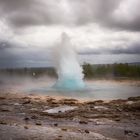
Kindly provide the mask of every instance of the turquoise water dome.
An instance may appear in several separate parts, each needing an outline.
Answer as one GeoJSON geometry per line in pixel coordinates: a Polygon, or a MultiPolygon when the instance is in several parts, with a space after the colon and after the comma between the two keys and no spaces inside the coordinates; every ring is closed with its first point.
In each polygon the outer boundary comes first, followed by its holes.
{"type": "Polygon", "coordinates": [[[83,79],[84,76],[82,72],[83,71],[82,68],[79,63],[77,58],[77,54],[72,44],[71,43],[69,36],[65,33],[62,34],[62,35],[60,44],[55,48],[54,53],[54,64],[56,71],[58,75],[58,79],[56,83],[52,87],[61,90],[80,90],[84,88],[85,86],[83,79]]]}
{"type": "Polygon", "coordinates": [[[57,81],[53,87],[59,90],[82,90],[85,86],[84,82],[80,80],[73,77],[64,77],[66,78],[58,79],[57,81]]]}

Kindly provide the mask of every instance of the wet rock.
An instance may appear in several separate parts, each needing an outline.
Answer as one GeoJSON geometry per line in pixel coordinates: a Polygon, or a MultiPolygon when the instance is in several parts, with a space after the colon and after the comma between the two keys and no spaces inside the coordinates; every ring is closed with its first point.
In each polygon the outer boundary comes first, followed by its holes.
{"type": "Polygon", "coordinates": [[[33,98],[36,100],[40,100],[40,98],[36,97],[37,98],[33,98]]]}
{"type": "Polygon", "coordinates": [[[133,135],[133,137],[138,137],[139,135],[139,134],[135,132],[133,135]]]}
{"type": "Polygon", "coordinates": [[[59,125],[56,123],[53,125],[56,127],[59,125]]]}
{"type": "Polygon", "coordinates": [[[61,105],[62,104],[69,105],[74,105],[79,102],[75,99],[62,99],[64,100],[60,100],[61,105]]]}
{"type": "Polygon", "coordinates": [[[116,118],[115,121],[120,121],[121,119],[120,118],[116,118]]]}
{"type": "Polygon", "coordinates": [[[23,115],[23,116],[27,114],[23,112],[22,113],[18,113],[19,115],[23,115]]]}
{"type": "Polygon", "coordinates": [[[38,125],[42,125],[42,123],[41,122],[37,122],[34,124],[38,125]]]}
{"type": "Polygon", "coordinates": [[[80,129],[78,129],[78,132],[82,133],[83,131],[80,129]]]}
{"type": "Polygon", "coordinates": [[[22,103],[23,104],[27,104],[31,103],[31,100],[27,100],[22,103]]]}
{"type": "Polygon", "coordinates": [[[31,119],[29,117],[25,117],[24,119],[25,121],[29,121],[31,119]]]}
{"type": "Polygon", "coordinates": [[[124,130],[124,134],[126,135],[130,135],[129,136],[133,134],[133,131],[129,130],[124,130]]]}
{"type": "Polygon", "coordinates": [[[133,112],[138,111],[140,111],[140,102],[136,102],[130,105],[124,105],[123,108],[124,110],[129,111],[135,111],[133,112]]]}
{"type": "Polygon", "coordinates": [[[74,117],[73,120],[74,121],[78,122],[79,121],[81,120],[77,117],[74,117]]]}
{"type": "Polygon", "coordinates": [[[39,118],[35,115],[31,116],[31,119],[37,119],[39,118]]]}
{"type": "Polygon", "coordinates": [[[88,105],[95,105],[95,101],[90,101],[85,103],[88,105]]]}
{"type": "Polygon", "coordinates": [[[105,101],[101,100],[97,100],[93,102],[96,104],[101,104],[105,101]]]}
{"type": "Polygon", "coordinates": [[[95,100],[97,101],[91,101],[85,103],[88,105],[103,105],[104,101],[102,100],[95,100]]]}
{"type": "Polygon", "coordinates": [[[125,129],[124,134],[129,136],[138,137],[139,135],[139,133],[134,132],[130,130],[126,130],[125,129]]]}
{"type": "Polygon", "coordinates": [[[24,126],[25,129],[29,129],[28,126],[24,126]]]}
{"type": "Polygon", "coordinates": [[[60,129],[63,131],[67,131],[67,129],[65,128],[60,129]]]}
{"type": "Polygon", "coordinates": [[[50,102],[55,101],[55,99],[53,98],[49,98],[45,101],[52,103],[50,102]]]}
{"type": "Polygon", "coordinates": [[[131,101],[139,101],[140,100],[140,96],[136,97],[129,97],[128,100],[131,101]]]}
{"type": "Polygon", "coordinates": [[[109,102],[113,105],[116,105],[114,104],[119,105],[120,105],[125,103],[126,101],[127,100],[119,99],[117,100],[113,100],[109,102]]]}
{"type": "Polygon", "coordinates": [[[6,99],[6,97],[0,97],[0,100],[2,100],[6,99]]]}
{"type": "Polygon", "coordinates": [[[88,131],[86,128],[85,133],[90,133],[89,130],[88,131]]]}
{"type": "Polygon", "coordinates": [[[44,106],[44,109],[48,109],[50,107],[48,106],[44,106]]]}
{"type": "Polygon", "coordinates": [[[32,108],[29,110],[34,111],[38,111],[38,109],[36,108],[32,108]]]}
{"type": "Polygon", "coordinates": [[[115,109],[120,112],[122,112],[124,110],[120,108],[115,109]]]}
{"type": "Polygon", "coordinates": [[[79,121],[80,124],[88,124],[88,122],[86,121],[79,121]]]}
{"type": "Polygon", "coordinates": [[[22,104],[16,103],[14,103],[14,106],[20,106],[22,104]]]}
{"type": "Polygon", "coordinates": [[[56,113],[63,113],[64,112],[73,110],[77,108],[76,106],[68,106],[64,105],[64,106],[55,107],[51,109],[45,110],[44,109],[43,113],[51,113],[49,114],[53,113],[51,114],[56,113]]]}
{"type": "Polygon", "coordinates": [[[133,101],[128,101],[125,103],[130,105],[134,103],[133,101]]]}
{"type": "Polygon", "coordinates": [[[6,125],[8,124],[4,121],[0,120],[0,124],[5,125],[6,125]]]}
{"type": "Polygon", "coordinates": [[[13,109],[9,106],[2,106],[1,108],[0,106],[0,111],[5,112],[11,112],[12,110],[13,109]]]}
{"type": "Polygon", "coordinates": [[[16,123],[12,124],[9,125],[13,126],[11,125],[16,126],[20,126],[16,123]]]}
{"type": "Polygon", "coordinates": [[[110,109],[104,106],[95,106],[94,109],[96,109],[100,111],[105,110],[106,110],[110,109]]]}

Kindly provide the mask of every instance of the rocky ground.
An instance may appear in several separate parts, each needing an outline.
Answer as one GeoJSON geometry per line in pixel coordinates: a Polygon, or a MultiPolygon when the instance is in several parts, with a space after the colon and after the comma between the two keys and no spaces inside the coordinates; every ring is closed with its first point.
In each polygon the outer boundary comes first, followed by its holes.
{"type": "Polygon", "coordinates": [[[131,97],[126,100],[120,100],[104,101],[100,100],[94,101],[79,101],[75,99],[63,98],[59,99],[43,95],[36,95],[32,94],[28,95],[15,93],[6,93],[2,92],[0,95],[0,140],[140,140],[140,97],[131,97]]]}

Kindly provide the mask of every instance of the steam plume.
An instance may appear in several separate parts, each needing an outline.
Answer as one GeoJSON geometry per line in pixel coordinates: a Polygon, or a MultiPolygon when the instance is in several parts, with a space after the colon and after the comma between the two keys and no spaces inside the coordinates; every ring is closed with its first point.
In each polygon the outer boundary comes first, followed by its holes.
{"type": "Polygon", "coordinates": [[[75,51],[71,43],[69,36],[65,33],[63,33],[61,37],[61,43],[55,48],[54,53],[55,54],[54,57],[55,58],[54,61],[55,67],[58,75],[58,79],[55,85],[54,86],[55,88],[62,89],[76,90],[79,89],[84,88],[83,76],[82,69],[77,59],[77,56],[75,51]]]}

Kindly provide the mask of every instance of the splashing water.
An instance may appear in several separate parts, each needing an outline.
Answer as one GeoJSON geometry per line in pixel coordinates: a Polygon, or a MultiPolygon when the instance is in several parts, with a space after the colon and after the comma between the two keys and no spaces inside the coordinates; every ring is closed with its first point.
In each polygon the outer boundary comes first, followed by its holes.
{"type": "Polygon", "coordinates": [[[85,85],[83,81],[83,76],[82,69],[77,59],[77,55],[71,43],[69,36],[65,33],[63,33],[61,37],[61,43],[55,48],[54,53],[54,62],[55,68],[57,72],[58,76],[58,80],[57,81],[53,87],[57,89],[64,90],[80,90],[84,88],[85,86],[85,85]]]}

